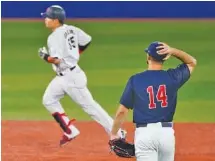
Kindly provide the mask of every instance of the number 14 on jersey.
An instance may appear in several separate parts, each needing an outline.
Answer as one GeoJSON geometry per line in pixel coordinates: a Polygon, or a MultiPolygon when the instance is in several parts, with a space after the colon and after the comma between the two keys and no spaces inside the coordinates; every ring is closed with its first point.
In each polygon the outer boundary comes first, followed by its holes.
{"type": "MultiPolygon", "coordinates": [[[[166,91],[166,85],[160,85],[156,94],[156,97],[157,101],[161,102],[161,107],[163,108],[167,107],[168,103],[166,91]]],[[[147,92],[149,96],[149,109],[155,109],[156,107],[155,98],[155,94],[153,86],[149,86],[147,89],[147,92]]]]}

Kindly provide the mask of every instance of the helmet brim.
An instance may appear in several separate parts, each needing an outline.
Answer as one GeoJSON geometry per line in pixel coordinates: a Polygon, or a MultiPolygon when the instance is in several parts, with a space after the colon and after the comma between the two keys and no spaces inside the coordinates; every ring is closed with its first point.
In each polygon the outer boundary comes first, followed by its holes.
{"type": "Polygon", "coordinates": [[[41,16],[44,18],[48,17],[47,16],[47,14],[45,13],[41,13],[41,16]]]}
{"type": "Polygon", "coordinates": [[[48,14],[50,13],[44,12],[46,13],[41,13],[41,16],[44,18],[56,19],[57,18],[53,18],[52,15],[48,14]]]}
{"type": "Polygon", "coordinates": [[[148,53],[148,49],[147,47],[144,51],[147,53],[148,53]]]}

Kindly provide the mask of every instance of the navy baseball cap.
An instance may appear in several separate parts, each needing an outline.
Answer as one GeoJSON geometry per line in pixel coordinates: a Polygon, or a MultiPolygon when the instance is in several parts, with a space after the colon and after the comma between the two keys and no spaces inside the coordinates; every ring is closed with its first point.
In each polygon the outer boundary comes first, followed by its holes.
{"type": "Polygon", "coordinates": [[[156,42],[153,42],[148,46],[149,47],[144,50],[147,54],[155,59],[155,60],[160,61],[165,61],[163,60],[167,55],[168,54],[160,55],[156,52],[162,49],[157,49],[155,48],[161,45],[160,43],[159,45],[159,41],[154,41],[156,42]]]}
{"type": "Polygon", "coordinates": [[[66,17],[66,15],[65,11],[61,6],[57,5],[53,5],[49,7],[48,7],[45,13],[41,13],[41,16],[45,18],[47,17],[48,18],[53,19],[57,19],[61,21],[64,21],[66,17]]]}

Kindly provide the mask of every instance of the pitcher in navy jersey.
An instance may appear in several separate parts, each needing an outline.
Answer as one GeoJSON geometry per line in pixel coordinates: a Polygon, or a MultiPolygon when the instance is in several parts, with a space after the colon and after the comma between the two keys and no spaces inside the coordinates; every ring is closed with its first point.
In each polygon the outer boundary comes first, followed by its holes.
{"type": "Polygon", "coordinates": [[[148,69],[140,73],[134,75],[130,77],[120,100],[120,105],[117,112],[112,129],[110,140],[117,139],[117,132],[126,115],[131,108],[133,111],[133,122],[135,123],[136,127],[134,139],[135,149],[135,155],[138,161],[174,161],[175,145],[175,139],[173,125],[173,119],[177,103],[177,94],[180,87],[188,80],[196,65],[196,59],[185,52],[175,48],[173,48],[162,42],[152,42],[145,51],[147,54],[147,59],[148,69]],[[173,69],[163,70],[163,62],[172,56],[182,61],[182,63],[173,69]]]}

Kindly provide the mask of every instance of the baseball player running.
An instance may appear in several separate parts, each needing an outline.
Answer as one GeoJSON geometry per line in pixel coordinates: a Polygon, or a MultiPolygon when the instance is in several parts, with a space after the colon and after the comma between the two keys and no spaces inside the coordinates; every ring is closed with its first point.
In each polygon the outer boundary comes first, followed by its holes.
{"type": "MultiPolygon", "coordinates": [[[[66,16],[64,9],[60,6],[54,5],[48,8],[45,13],[40,13],[45,19],[45,26],[53,31],[49,36],[47,41],[48,47],[48,52],[45,47],[39,49],[39,56],[47,62],[52,64],[53,69],[57,74],[55,78],[51,81],[46,90],[43,97],[43,104],[46,108],[52,115],[59,124],[63,131],[63,137],[60,141],[60,146],[64,145],[80,134],[79,130],[71,123],[73,123],[65,113],[64,109],[60,103],[60,99],[66,94],[74,101],[81,106],[83,110],[87,113],[96,121],[103,126],[107,133],[110,134],[113,120],[106,112],[93,98],[90,92],[87,87],[87,80],[86,76],[84,72],[78,65],[79,58],[81,53],[88,47],[90,43],[92,38],[86,33],[82,30],[74,26],[63,24],[66,16]]],[[[123,138],[126,132],[120,129],[118,132],[118,135],[123,138]]]]}
{"type": "Polygon", "coordinates": [[[175,145],[175,139],[172,120],[175,112],[177,101],[177,93],[180,87],[188,80],[196,65],[196,61],[193,57],[181,50],[171,47],[164,43],[158,42],[152,42],[146,50],[147,58],[148,70],[131,76],[121,97],[120,103],[112,129],[109,145],[116,148],[115,153],[120,156],[136,155],[137,161],[174,161],[175,145]],[[129,109],[133,109],[133,121],[136,125],[134,140],[134,146],[123,142],[118,139],[117,132],[122,121],[128,112],[129,109]],[[180,65],[174,69],[163,70],[163,62],[168,59],[170,55],[182,61],[180,65]]]}

